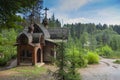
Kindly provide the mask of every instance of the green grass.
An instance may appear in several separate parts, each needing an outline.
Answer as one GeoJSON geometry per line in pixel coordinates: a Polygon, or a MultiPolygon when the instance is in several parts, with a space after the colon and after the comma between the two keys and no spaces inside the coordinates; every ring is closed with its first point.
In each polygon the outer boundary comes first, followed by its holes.
{"type": "Polygon", "coordinates": [[[116,60],[112,63],[115,63],[120,64],[120,60],[116,60]]]}
{"type": "Polygon", "coordinates": [[[113,51],[111,55],[107,56],[102,56],[102,57],[115,59],[120,59],[120,51],[113,51]]]}
{"type": "Polygon", "coordinates": [[[42,67],[32,66],[20,66],[22,67],[17,67],[10,70],[18,72],[20,75],[25,76],[39,76],[41,74],[46,72],[46,69],[42,67]]]}
{"type": "Polygon", "coordinates": [[[120,60],[120,51],[114,51],[113,55],[111,55],[115,58],[119,58],[120,60]]]}

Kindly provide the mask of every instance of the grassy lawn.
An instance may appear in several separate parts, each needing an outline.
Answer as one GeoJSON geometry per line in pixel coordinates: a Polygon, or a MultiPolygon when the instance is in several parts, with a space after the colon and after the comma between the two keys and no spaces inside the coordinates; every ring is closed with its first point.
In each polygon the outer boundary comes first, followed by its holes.
{"type": "Polygon", "coordinates": [[[25,76],[39,76],[41,74],[45,73],[47,70],[46,69],[42,67],[32,66],[20,66],[22,67],[17,67],[9,70],[14,71],[18,73],[18,75],[25,76]]]}
{"type": "Polygon", "coordinates": [[[0,71],[0,76],[12,76],[16,77],[17,76],[21,76],[25,77],[34,76],[32,77],[36,76],[36,77],[41,75],[42,74],[46,73],[47,71],[47,69],[43,67],[31,66],[18,66],[20,67],[16,67],[11,69],[0,71]]]}
{"type": "Polygon", "coordinates": [[[54,79],[49,75],[48,75],[47,69],[48,70],[45,66],[40,67],[34,66],[18,66],[20,67],[16,67],[11,69],[0,71],[0,80],[49,80],[47,79],[52,80],[54,79]]]}

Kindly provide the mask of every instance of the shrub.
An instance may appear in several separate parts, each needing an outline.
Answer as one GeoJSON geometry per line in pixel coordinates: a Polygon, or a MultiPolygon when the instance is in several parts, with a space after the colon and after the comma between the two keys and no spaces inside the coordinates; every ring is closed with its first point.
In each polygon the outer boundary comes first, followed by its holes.
{"type": "Polygon", "coordinates": [[[0,58],[0,66],[2,66],[6,65],[8,60],[5,58],[0,58]]]}
{"type": "Polygon", "coordinates": [[[59,44],[59,47],[57,51],[58,51],[57,58],[56,62],[57,62],[58,69],[54,72],[53,71],[53,75],[55,79],[56,80],[56,79],[59,80],[80,80],[80,74],[76,72],[76,62],[78,58],[77,59],[78,54],[74,54],[79,52],[76,48],[72,49],[72,47],[66,47],[66,44],[65,46],[62,42],[60,46],[59,44]]]}
{"type": "Polygon", "coordinates": [[[86,67],[88,62],[86,58],[85,59],[85,55],[81,52],[75,47],[74,46],[74,51],[72,48],[68,48],[66,51],[67,56],[70,62],[74,62],[77,67],[86,67]],[[74,56],[74,57],[73,58],[73,56],[74,56]]]}
{"type": "Polygon", "coordinates": [[[80,74],[77,74],[77,73],[73,75],[74,74],[68,73],[65,80],[81,80],[81,78],[80,74]]]}
{"type": "Polygon", "coordinates": [[[111,56],[113,51],[112,51],[111,47],[110,47],[107,45],[104,46],[97,49],[96,50],[100,56],[104,56],[109,57],[111,56]]]}
{"type": "Polygon", "coordinates": [[[2,32],[0,34],[0,54],[1,52],[4,57],[0,58],[0,66],[5,66],[10,59],[16,58],[16,47],[12,45],[15,43],[16,39],[17,33],[14,29],[9,29],[11,30],[2,30],[2,32]]]}
{"type": "Polygon", "coordinates": [[[114,63],[120,64],[120,60],[115,60],[114,63]]]}
{"type": "Polygon", "coordinates": [[[120,60],[120,50],[116,51],[114,51],[114,54],[112,54],[111,58],[117,58],[118,59],[119,58],[120,60]]]}
{"type": "Polygon", "coordinates": [[[99,63],[99,55],[94,52],[88,52],[86,58],[87,56],[88,64],[92,64],[99,63]]]}
{"type": "Polygon", "coordinates": [[[110,47],[107,45],[102,47],[102,51],[101,51],[103,54],[103,56],[111,56],[112,51],[111,47],[110,47]]]}

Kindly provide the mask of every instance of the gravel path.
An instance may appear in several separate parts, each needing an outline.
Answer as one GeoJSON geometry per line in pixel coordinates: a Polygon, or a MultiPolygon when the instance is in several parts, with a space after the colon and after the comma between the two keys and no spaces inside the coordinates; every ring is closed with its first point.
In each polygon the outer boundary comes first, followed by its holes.
{"type": "Polygon", "coordinates": [[[94,65],[90,65],[86,68],[81,69],[79,70],[81,74],[82,78],[82,80],[120,80],[120,65],[119,64],[115,64],[112,62],[116,60],[112,59],[106,59],[102,58],[100,62],[100,64],[94,65]]]}

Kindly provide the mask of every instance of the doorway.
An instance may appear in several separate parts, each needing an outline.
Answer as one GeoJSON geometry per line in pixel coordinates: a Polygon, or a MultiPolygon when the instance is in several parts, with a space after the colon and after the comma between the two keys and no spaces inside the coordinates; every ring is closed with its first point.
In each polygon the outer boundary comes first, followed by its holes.
{"type": "Polygon", "coordinates": [[[41,51],[42,50],[38,49],[37,54],[37,63],[40,63],[41,61],[41,51]]]}

